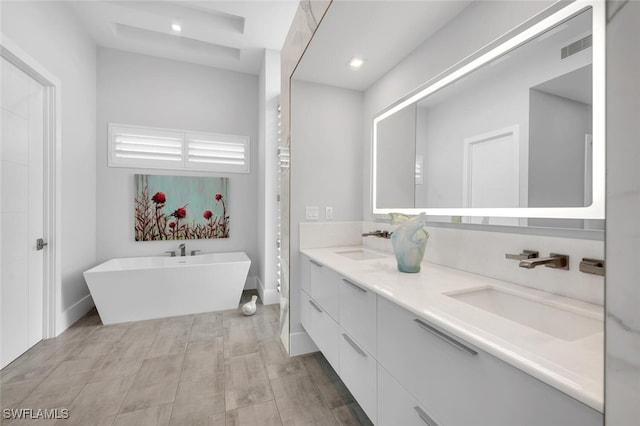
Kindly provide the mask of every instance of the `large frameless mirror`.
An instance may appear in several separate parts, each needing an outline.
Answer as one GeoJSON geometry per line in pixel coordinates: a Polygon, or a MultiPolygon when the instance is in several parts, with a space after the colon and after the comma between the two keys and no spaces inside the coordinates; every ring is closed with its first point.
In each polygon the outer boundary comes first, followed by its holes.
{"type": "Polygon", "coordinates": [[[426,85],[415,93],[384,111],[373,119],[373,214],[425,212],[429,215],[449,218],[462,217],[462,222],[552,226],[544,221],[550,219],[579,219],[582,228],[596,227],[593,220],[604,219],[604,157],[605,147],[604,109],[604,12],[601,3],[577,2],[552,15],[490,51],[426,85]]]}

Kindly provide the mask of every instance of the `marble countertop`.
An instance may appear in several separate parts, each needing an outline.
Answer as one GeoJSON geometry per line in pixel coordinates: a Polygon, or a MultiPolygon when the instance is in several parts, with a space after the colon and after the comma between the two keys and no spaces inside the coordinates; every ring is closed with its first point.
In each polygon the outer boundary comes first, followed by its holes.
{"type": "Polygon", "coordinates": [[[343,247],[302,249],[301,253],[313,260],[334,270],[345,277],[401,306],[434,325],[483,350],[597,410],[603,413],[604,363],[604,316],[603,307],[514,284],[430,263],[424,261],[418,274],[399,273],[393,253],[375,252],[383,257],[365,260],[354,260],[337,252],[363,249],[359,247],[343,247]],[[493,288],[566,307],[568,311],[580,312],[589,317],[602,321],[602,330],[586,337],[573,340],[563,340],[448,296],[466,290],[487,287],[493,288]]]}

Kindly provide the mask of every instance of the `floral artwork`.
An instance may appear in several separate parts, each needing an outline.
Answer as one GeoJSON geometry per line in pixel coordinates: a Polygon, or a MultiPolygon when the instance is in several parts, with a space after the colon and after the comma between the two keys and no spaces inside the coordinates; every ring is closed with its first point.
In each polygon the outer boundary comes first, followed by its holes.
{"type": "Polygon", "coordinates": [[[135,174],[135,241],[203,239],[229,238],[228,178],[147,175],[135,174]]]}

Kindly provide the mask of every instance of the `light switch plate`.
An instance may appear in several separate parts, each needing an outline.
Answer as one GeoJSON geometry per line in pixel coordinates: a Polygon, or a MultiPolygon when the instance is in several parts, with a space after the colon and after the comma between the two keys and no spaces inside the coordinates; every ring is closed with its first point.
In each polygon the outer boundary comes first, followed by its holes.
{"type": "Polygon", "coordinates": [[[325,219],[328,220],[333,220],[333,207],[329,206],[326,206],[325,209],[325,219]]]}
{"type": "Polygon", "coordinates": [[[318,220],[319,218],[319,211],[317,206],[306,206],[306,217],[305,215],[306,220],[318,220]]]}

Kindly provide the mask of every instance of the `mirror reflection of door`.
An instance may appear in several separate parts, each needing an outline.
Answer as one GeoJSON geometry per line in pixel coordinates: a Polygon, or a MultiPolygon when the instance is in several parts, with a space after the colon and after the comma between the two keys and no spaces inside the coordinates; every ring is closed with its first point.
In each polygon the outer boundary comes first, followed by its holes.
{"type": "Polygon", "coordinates": [[[2,135],[0,157],[1,183],[1,215],[0,232],[2,244],[0,254],[0,267],[1,271],[0,290],[1,318],[0,368],[4,367],[43,338],[43,260],[43,251],[36,248],[36,240],[43,236],[43,194],[44,94],[43,86],[3,57],[1,61],[2,79],[0,101],[2,135]]]}
{"type": "MultiPolygon", "coordinates": [[[[463,163],[463,207],[479,208],[504,207],[519,207],[519,188],[520,175],[519,166],[520,141],[519,132],[519,127],[515,125],[510,127],[471,137],[464,140],[463,163]]],[[[519,222],[517,218],[496,218],[469,217],[465,218],[468,223],[475,223],[509,225],[517,226],[519,222]]]]}

